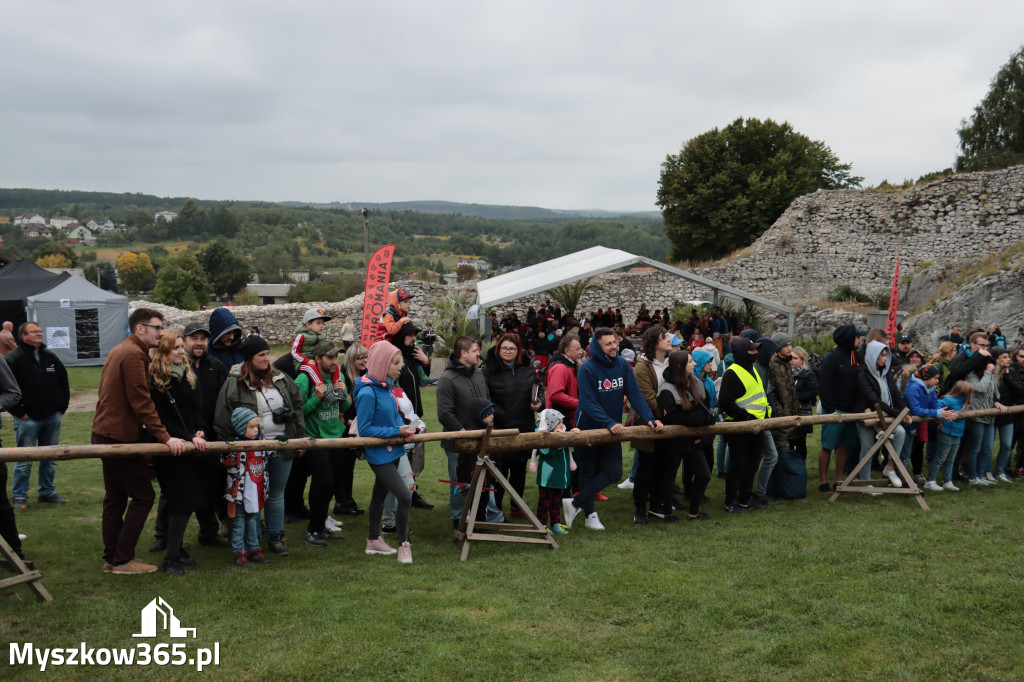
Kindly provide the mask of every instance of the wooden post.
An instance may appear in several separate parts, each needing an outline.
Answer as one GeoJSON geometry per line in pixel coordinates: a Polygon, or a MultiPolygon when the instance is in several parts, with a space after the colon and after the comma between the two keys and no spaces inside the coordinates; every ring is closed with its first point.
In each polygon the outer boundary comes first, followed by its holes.
{"type": "Polygon", "coordinates": [[[831,503],[837,500],[841,494],[847,492],[864,493],[873,495],[884,494],[907,494],[914,495],[921,508],[926,511],[930,509],[923,497],[922,492],[903,465],[889,438],[910,412],[909,408],[905,408],[883,429],[881,425],[886,424],[886,416],[876,404],[875,408],[879,419],[874,425],[876,433],[876,441],[869,450],[861,455],[860,461],[836,489],[830,498],[831,503]],[[906,487],[899,488],[891,487],[868,487],[869,483],[882,480],[876,479],[865,482],[855,480],[861,469],[869,464],[877,452],[884,447],[897,468],[907,483],[906,487]]]}
{"type": "Polygon", "coordinates": [[[471,541],[507,542],[516,543],[547,544],[553,549],[558,549],[558,545],[548,530],[537,518],[492,461],[485,453],[492,429],[488,428],[481,443],[474,472],[467,497],[467,504],[464,508],[456,534],[456,539],[463,542],[460,560],[467,561],[471,541]],[[526,516],[530,524],[522,524],[477,522],[476,517],[480,506],[487,473],[508,493],[511,499],[526,516]],[[543,537],[525,537],[505,534],[510,532],[542,535],[543,537]],[[488,533],[478,533],[477,530],[488,531],[488,533]]]}
{"type": "Polygon", "coordinates": [[[38,570],[30,569],[5,540],[0,536],[0,555],[12,568],[16,575],[10,578],[0,579],[0,591],[19,584],[27,584],[41,601],[50,601],[54,599],[41,583],[41,574],[38,570]]]}

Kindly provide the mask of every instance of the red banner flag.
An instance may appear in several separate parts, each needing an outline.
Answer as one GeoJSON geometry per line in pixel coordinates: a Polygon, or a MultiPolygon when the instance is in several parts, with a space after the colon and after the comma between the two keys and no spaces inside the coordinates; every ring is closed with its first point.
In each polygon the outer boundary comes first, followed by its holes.
{"type": "Polygon", "coordinates": [[[367,349],[373,342],[378,322],[386,310],[390,273],[395,245],[387,245],[377,250],[371,257],[367,265],[364,304],[362,313],[360,342],[367,349]]]}
{"type": "Polygon", "coordinates": [[[888,337],[888,343],[891,348],[896,348],[898,293],[899,277],[900,253],[898,249],[894,275],[891,292],[885,331],[888,337]]]}

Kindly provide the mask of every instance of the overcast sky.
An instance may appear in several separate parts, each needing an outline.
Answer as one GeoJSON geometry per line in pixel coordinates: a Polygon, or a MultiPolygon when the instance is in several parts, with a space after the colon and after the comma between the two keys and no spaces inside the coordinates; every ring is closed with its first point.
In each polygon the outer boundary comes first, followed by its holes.
{"type": "Polygon", "coordinates": [[[429,199],[570,209],[653,210],[661,162],[693,136],[743,117],[771,118],[825,143],[868,184],[912,178],[951,166],[958,150],[956,130],[983,97],[995,73],[1024,42],[1024,3],[1018,2],[705,2],[664,1],[424,2],[192,2],[35,2],[0,0],[0,78],[5,103],[0,107],[0,186],[137,192],[211,199],[384,202],[429,199]]]}

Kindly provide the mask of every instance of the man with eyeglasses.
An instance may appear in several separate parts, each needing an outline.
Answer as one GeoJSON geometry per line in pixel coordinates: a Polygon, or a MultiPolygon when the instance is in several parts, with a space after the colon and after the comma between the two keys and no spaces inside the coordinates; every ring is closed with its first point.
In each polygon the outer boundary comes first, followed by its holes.
{"type": "MultiPolygon", "coordinates": [[[[42,327],[34,322],[25,322],[18,328],[18,346],[5,358],[21,390],[21,400],[10,410],[15,417],[14,426],[18,447],[49,446],[59,444],[62,416],[69,406],[70,391],[67,371],[57,356],[45,347],[42,327]]],[[[54,481],[57,460],[39,461],[38,474],[38,500],[44,503],[63,504],[68,502],[56,492],[54,481]]],[[[15,508],[27,509],[32,462],[19,462],[14,465],[12,488],[12,501],[15,508]]]]}
{"type": "MultiPolygon", "coordinates": [[[[150,394],[148,372],[150,360],[149,349],[158,346],[164,334],[163,317],[159,312],[146,308],[137,308],[129,315],[129,336],[109,352],[101,373],[97,405],[92,427],[92,443],[97,444],[127,444],[156,441],[167,445],[172,455],[179,456],[185,451],[185,440],[170,437],[160,420],[150,394]]],[[[136,456],[104,458],[102,464],[105,493],[102,512],[103,572],[118,575],[150,573],[157,570],[157,566],[144,563],[135,558],[135,548],[155,498],[146,457],[136,456]]]]}
{"type": "Polygon", "coordinates": [[[951,362],[949,374],[943,387],[942,393],[948,392],[957,381],[964,380],[972,372],[980,368],[983,372],[985,367],[991,359],[991,355],[989,351],[989,337],[985,331],[978,329],[969,333],[969,347],[954,357],[951,362]]]}

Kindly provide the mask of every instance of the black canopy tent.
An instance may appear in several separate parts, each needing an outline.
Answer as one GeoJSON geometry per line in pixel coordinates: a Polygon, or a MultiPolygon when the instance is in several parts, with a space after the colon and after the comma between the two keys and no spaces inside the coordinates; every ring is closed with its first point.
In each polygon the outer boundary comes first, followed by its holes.
{"type": "Polygon", "coordinates": [[[16,327],[27,320],[25,306],[26,297],[46,291],[71,276],[66,272],[57,274],[47,271],[26,259],[15,261],[11,261],[0,267],[0,321],[11,321],[16,327]]]}

